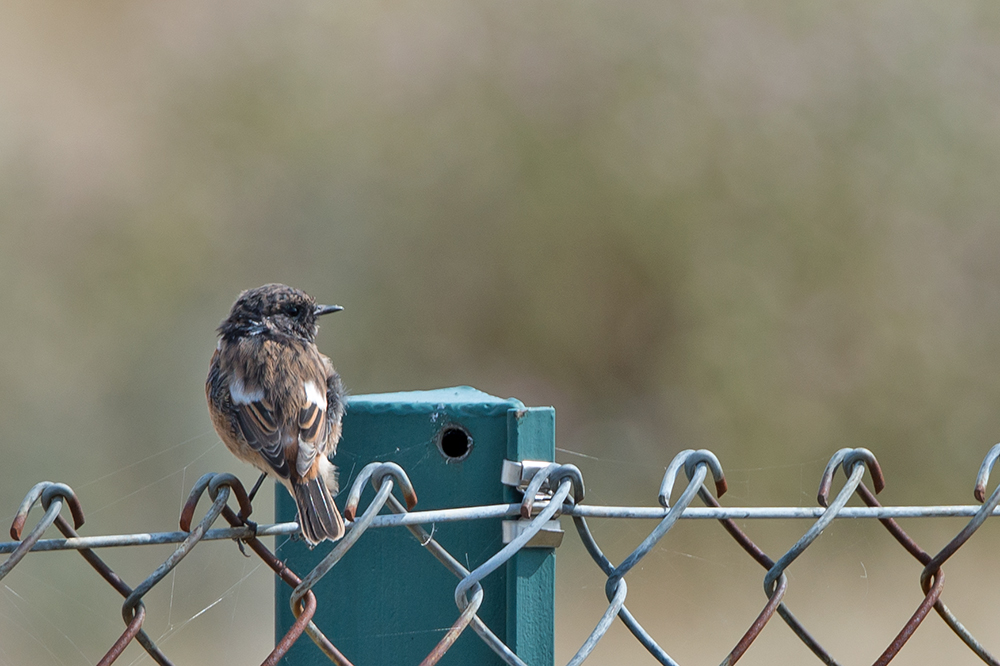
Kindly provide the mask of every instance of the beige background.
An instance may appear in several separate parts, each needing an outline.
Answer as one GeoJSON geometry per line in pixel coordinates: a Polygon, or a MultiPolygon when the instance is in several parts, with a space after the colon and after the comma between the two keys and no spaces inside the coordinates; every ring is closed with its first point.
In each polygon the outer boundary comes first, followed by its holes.
{"type": "MultiPolygon", "coordinates": [[[[865,445],[877,453],[888,478],[885,503],[969,504],[978,463],[1000,435],[1000,186],[1000,11],[994,3],[564,2],[529,3],[127,2],[77,3],[31,0],[0,7],[0,517],[5,524],[34,481],[62,481],[77,489],[88,517],[83,534],[173,530],[186,490],[205,471],[250,472],[225,453],[206,416],[202,387],[216,327],[239,290],[270,281],[287,281],[348,310],[325,323],[319,339],[354,394],[463,384],[557,409],[559,458],[582,467],[591,503],[654,505],[662,469],[681,448],[710,448],[718,454],[730,479],[729,505],[812,505],[821,469],[836,448],[865,445]]],[[[630,606],[674,657],[686,664],[719,662],[763,605],[762,571],[712,523],[682,523],[630,577],[630,606]]],[[[843,663],[872,662],[917,605],[919,567],[873,522],[838,522],[794,565],[788,601],[843,663]]],[[[256,663],[267,653],[271,634],[271,575],[227,544],[203,545],[147,597],[149,632],[178,663],[256,663]]],[[[122,631],[118,597],[73,553],[31,555],[0,584],[0,664],[93,664],[122,631]]],[[[945,599],[996,652],[997,526],[990,521],[949,567],[945,599]]],[[[559,552],[558,662],[566,662],[605,607],[602,579],[571,532],[559,552]]],[[[897,663],[976,662],[932,617],[897,663]]],[[[807,653],[776,620],[744,659],[749,664],[808,662],[807,653]]],[[[105,551],[104,556],[133,585],[154,569],[170,548],[105,551]]],[[[622,559],[653,524],[605,522],[594,527],[612,560],[622,559]]],[[[593,664],[653,663],[618,625],[594,653],[593,664]]],[[[775,558],[809,526],[757,522],[746,527],[775,558]]],[[[905,522],[929,551],[942,547],[963,521],[905,522]]],[[[118,663],[151,662],[133,645],[118,663]]],[[[262,520],[269,514],[269,489],[258,504],[262,520]]]]}

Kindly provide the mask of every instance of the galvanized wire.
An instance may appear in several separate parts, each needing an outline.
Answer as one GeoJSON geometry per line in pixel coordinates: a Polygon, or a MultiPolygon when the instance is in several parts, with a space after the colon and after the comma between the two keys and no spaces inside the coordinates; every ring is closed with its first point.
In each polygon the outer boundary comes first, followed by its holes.
{"type": "Polygon", "coordinates": [[[945,577],[941,567],[993,516],[1000,514],[1000,486],[986,498],[989,475],[1000,456],[1000,443],[984,457],[973,492],[980,505],[883,507],[874,496],[885,486],[882,471],[874,455],[866,449],[842,449],[833,455],[821,477],[816,507],[722,507],[704,483],[711,473],[717,497],[726,493],[726,481],[719,459],[709,451],[682,451],[671,461],[660,484],[659,507],[592,506],[584,504],[584,480],[576,466],[553,464],[539,470],[525,489],[521,503],[416,511],[417,495],[404,470],[394,463],[372,463],[363,469],[350,489],[344,515],[350,521],[347,533],[312,570],[300,577],[275,557],[259,538],[298,533],[296,522],[259,526],[249,522],[252,508],[242,483],[230,474],[205,474],[194,486],[180,516],[180,531],[143,534],[81,536],[76,532],[84,523],[83,509],[74,491],[64,484],[41,482],[30,489],[18,510],[10,530],[13,541],[0,544],[0,553],[11,553],[0,566],[0,579],[5,578],[28,553],[76,549],[97,572],[125,598],[121,611],[126,627],[98,664],[111,665],[134,639],[161,665],[172,663],[141,628],[147,614],[141,600],[201,542],[232,538],[248,545],[292,590],[290,602],[296,620],[262,664],[275,665],[304,632],[335,665],[354,665],[311,621],[319,602],[312,589],[371,528],[406,527],[423,548],[459,579],[454,591],[456,620],[420,665],[435,665],[469,626],[507,665],[528,666],[477,615],[486,594],[482,581],[520,551],[556,516],[570,516],[584,547],[606,579],[607,608],[567,666],[579,666],[590,655],[617,617],[658,662],[670,666],[678,664],[627,608],[627,576],[682,519],[715,519],[765,571],[763,582],[766,604],[721,664],[734,664],[740,659],[776,612],[823,664],[839,664],[782,601],[788,588],[787,570],[835,519],[876,518],[912,557],[923,565],[919,581],[924,598],[875,663],[880,666],[891,662],[933,609],[983,663],[1000,666],[1000,661],[979,642],[941,600],[945,577]],[[466,520],[495,520],[520,516],[526,520],[525,529],[473,571],[463,566],[424,529],[423,525],[466,520]],[[178,543],[171,555],[140,584],[130,587],[94,553],[97,548],[178,543]],[[654,519],[658,522],[646,538],[616,566],[605,556],[587,523],[588,518],[654,519]],[[775,560],[760,549],[734,521],[754,519],[810,519],[814,522],[797,541],[775,560]],[[898,526],[897,517],[970,517],[963,529],[934,555],[929,554],[898,526]],[[45,514],[27,534],[23,533],[30,509],[40,502],[45,514]],[[206,491],[213,502],[204,516],[192,527],[197,504],[206,491]],[[376,492],[374,498],[358,517],[361,493],[370,482],[376,492]],[[673,505],[669,497],[682,469],[689,480],[673,505]],[[831,502],[831,490],[837,469],[843,469],[847,481],[831,502]],[[54,524],[65,538],[41,540],[43,533],[54,524]],[[866,507],[846,507],[852,494],[858,494],[866,507]],[[863,482],[866,470],[871,477],[874,493],[863,482]],[[73,525],[59,514],[68,506],[73,525]],[[212,527],[221,516],[229,528],[212,527]],[[690,506],[697,495],[707,507],[690,506]],[[397,487],[406,505],[392,494],[397,487]],[[238,513],[227,504],[235,497],[238,513]]]}
{"type": "MultiPolygon", "coordinates": [[[[472,507],[408,512],[404,514],[378,515],[372,521],[370,528],[404,527],[428,524],[517,517],[521,504],[498,504],[472,507]]],[[[153,533],[118,534],[65,538],[39,539],[32,548],[24,548],[25,552],[41,552],[155,545],[181,543],[189,534],[180,530],[153,533]]],[[[686,520],[814,520],[820,518],[827,510],[823,507],[687,507],[679,518],[686,520]]],[[[836,515],[836,519],[970,518],[982,512],[982,505],[928,505],[924,506],[845,507],[836,515]]],[[[563,507],[560,514],[571,517],[632,519],[637,520],[661,520],[669,510],[659,507],[644,507],[583,505],[563,507]]],[[[242,539],[255,534],[260,537],[298,534],[301,528],[294,521],[274,524],[261,524],[254,530],[248,527],[215,528],[207,530],[201,541],[210,541],[242,539]]],[[[0,554],[11,553],[23,545],[21,541],[0,542],[0,554]]],[[[1000,505],[986,516],[1000,516],[1000,505]]]]}

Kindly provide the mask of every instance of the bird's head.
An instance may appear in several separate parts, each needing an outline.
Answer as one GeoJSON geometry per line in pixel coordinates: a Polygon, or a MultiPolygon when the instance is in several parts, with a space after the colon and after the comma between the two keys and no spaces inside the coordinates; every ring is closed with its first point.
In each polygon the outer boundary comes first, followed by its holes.
{"type": "Polygon", "coordinates": [[[281,284],[268,284],[242,292],[234,303],[228,317],[221,324],[218,331],[223,338],[236,338],[272,331],[305,339],[310,342],[314,341],[318,331],[318,316],[342,310],[338,305],[318,305],[314,299],[303,291],[281,284]]]}

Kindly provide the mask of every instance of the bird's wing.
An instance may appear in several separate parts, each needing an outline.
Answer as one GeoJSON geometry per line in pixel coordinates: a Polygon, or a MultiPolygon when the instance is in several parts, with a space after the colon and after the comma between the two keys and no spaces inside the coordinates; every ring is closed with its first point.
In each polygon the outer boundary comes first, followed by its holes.
{"type": "Polygon", "coordinates": [[[285,437],[275,412],[274,404],[267,400],[262,389],[248,390],[238,377],[232,380],[229,387],[233,404],[236,410],[238,424],[248,445],[260,454],[272,469],[282,478],[289,478],[289,466],[285,451],[285,437]]]}
{"type": "MultiPolygon", "coordinates": [[[[230,397],[237,412],[237,421],[248,445],[260,454],[271,468],[281,477],[294,480],[315,477],[319,470],[313,466],[318,455],[324,456],[330,454],[329,440],[334,423],[330,418],[329,391],[328,362],[313,346],[298,347],[281,345],[275,347],[277,359],[265,366],[264,371],[235,363],[229,384],[230,397]]],[[[338,425],[342,411],[341,398],[337,394],[337,404],[333,412],[338,425]]]]}
{"type": "Polygon", "coordinates": [[[297,426],[298,430],[298,449],[296,457],[296,470],[299,476],[303,477],[309,472],[318,453],[323,450],[329,431],[327,419],[327,398],[325,388],[325,381],[320,385],[315,376],[304,381],[301,389],[303,401],[298,410],[297,426]]]}

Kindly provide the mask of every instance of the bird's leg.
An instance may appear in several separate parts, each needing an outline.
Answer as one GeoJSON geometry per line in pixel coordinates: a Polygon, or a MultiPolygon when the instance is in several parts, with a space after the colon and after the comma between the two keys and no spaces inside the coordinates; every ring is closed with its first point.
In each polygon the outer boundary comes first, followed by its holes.
{"type": "MultiPolygon", "coordinates": [[[[244,548],[243,541],[247,539],[252,539],[256,537],[258,526],[256,522],[252,521],[240,514],[239,517],[242,521],[244,525],[251,529],[251,534],[247,537],[240,539],[236,539],[239,549],[246,558],[251,556],[245,552],[244,548]]],[[[248,500],[251,504],[255,495],[266,477],[266,473],[261,474],[248,494],[248,500]]]]}
{"type": "Polygon", "coordinates": [[[261,474],[254,485],[250,491],[248,495],[248,499],[251,503],[260,487],[267,476],[266,473],[261,473],[261,474]]]}

